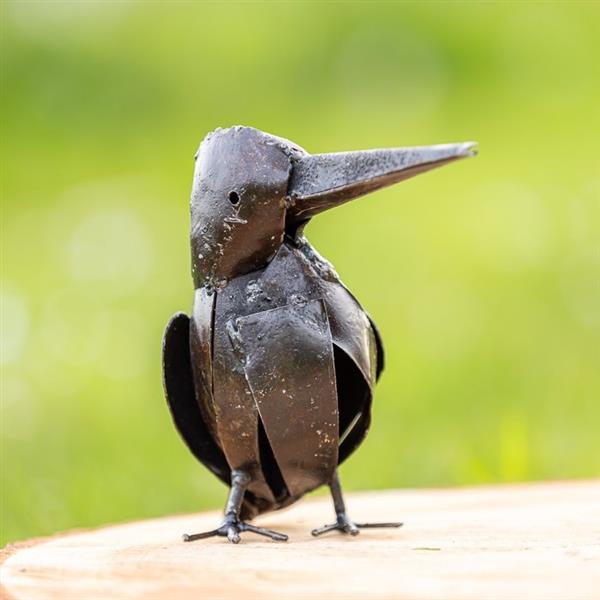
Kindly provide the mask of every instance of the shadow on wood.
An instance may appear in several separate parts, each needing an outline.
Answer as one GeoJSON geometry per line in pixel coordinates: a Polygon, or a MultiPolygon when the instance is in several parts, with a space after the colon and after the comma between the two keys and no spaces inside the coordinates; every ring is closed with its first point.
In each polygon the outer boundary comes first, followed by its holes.
{"type": "Polygon", "coordinates": [[[432,490],[404,490],[349,495],[349,512],[357,521],[402,519],[406,524],[402,529],[362,531],[357,538],[334,533],[319,539],[311,538],[310,529],[332,519],[330,498],[305,501],[287,511],[272,514],[258,520],[259,524],[288,533],[291,541],[281,544],[247,534],[238,546],[215,538],[187,544],[181,541],[182,532],[212,529],[220,518],[217,512],[169,517],[62,535],[9,550],[0,572],[4,594],[15,600],[137,598],[178,600],[204,598],[238,598],[249,599],[292,598],[505,599],[600,599],[600,480],[432,490]]]}

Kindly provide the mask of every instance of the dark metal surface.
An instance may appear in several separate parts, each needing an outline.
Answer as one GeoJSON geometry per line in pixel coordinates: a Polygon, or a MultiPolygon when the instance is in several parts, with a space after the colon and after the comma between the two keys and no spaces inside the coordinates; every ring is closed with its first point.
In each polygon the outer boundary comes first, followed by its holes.
{"type": "MultiPolygon", "coordinates": [[[[352,523],[346,515],[336,467],[358,447],[369,429],[373,388],[383,368],[383,346],[375,325],[329,264],[311,247],[302,232],[311,216],[369,192],[474,153],[473,143],[413,148],[310,155],[294,143],[244,126],[209,133],[197,153],[191,204],[192,275],[196,289],[191,319],[179,312],[166,328],[163,353],[165,390],[176,427],[195,456],[231,487],[223,524],[215,530],[185,537],[189,541],[220,534],[236,544],[242,531],[249,531],[281,541],[285,535],[255,527],[244,521],[260,513],[286,506],[322,484],[330,485],[338,521],[316,533],[335,529],[355,535],[361,526],[352,523]]],[[[387,523],[368,526],[399,526],[387,523]]]]}
{"type": "Polygon", "coordinates": [[[175,426],[194,456],[227,484],[230,479],[230,468],[221,449],[215,444],[199,408],[195,397],[190,356],[190,322],[188,316],[182,313],[176,313],[168,323],[163,340],[163,380],[166,395],[175,426]]]}
{"type": "Polygon", "coordinates": [[[273,256],[283,241],[286,210],[285,200],[291,168],[290,155],[294,150],[291,144],[285,146],[283,141],[250,128],[236,127],[226,130],[218,130],[208,135],[201,145],[197,156],[191,202],[192,233],[191,238],[193,278],[196,286],[222,287],[233,277],[263,267],[273,256]]]}
{"type": "MultiPolygon", "coordinates": [[[[340,449],[340,461],[347,457],[365,435],[370,418],[371,388],[373,384],[377,349],[368,319],[357,302],[330,271],[323,273],[323,266],[313,255],[286,242],[264,270],[235,278],[222,291],[218,289],[214,325],[213,370],[214,400],[219,437],[231,468],[251,470],[256,473],[248,489],[256,496],[273,504],[272,508],[286,504],[315,487],[310,485],[302,490],[295,484],[293,494],[277,483],[280,471],[284,480],[289,481],[293,476],[285,472],[285,467],[271,459],[269,448],[277,456],[285,445],[263,424],[269,445],[261,444],[261,431],[258,406],[249,384],[244,365],[246,359],[237,330],[236,321],[250,315],[262,314],[275,308],[318,300],[325,304],[335,360],[334,374],[322,369],[320,379],[322,387],[333,381],[339,390],[338,401],[342,436],[350,423],[354,422],[353,435],[346,438],[340,449]],[[265,477],[273,497],[264,488],[265,477]]],[[[258,340],[272,357],[279,356],[268,335],[258,340]]],[[[310,346],[304,347],[300,331],[290,340],[300,352],[310,352],[310,346]]],[[[283,397],[279,409],[286,419],[293,419],[293,410],[284,405],[290,398],[283,397]]],[[[337,448],[337,435],[327,442],[337,448]]],[[[283,361],[292,355],[287,352],[281,356],[283,361]]],[[[287,392],[296,391],[288,387],[287,392]]]]}
{"type": "Polygon", "coordinates": [[[290,496],[297,497],[331,479],[338,463],[338,413],[332,341],[326,309],[322,299],[308,302],[294,303],[240,318],[235,320],[245,374],[276,462],[290,496]],[[275,361],[274,357],[286,357],[275,361]]]}
{"type": "Polygon", "coordinates": [[[476,151],[476,146],[472,141],[456,144],[446,144],[423,147],[384,149],[312,155],[303,156],[295,162],[288,193],[291,199],[290,212],[301,220],[311,217],[320,212],[381,188],[401,181],[461,158],[473,156],[476,151]]]}

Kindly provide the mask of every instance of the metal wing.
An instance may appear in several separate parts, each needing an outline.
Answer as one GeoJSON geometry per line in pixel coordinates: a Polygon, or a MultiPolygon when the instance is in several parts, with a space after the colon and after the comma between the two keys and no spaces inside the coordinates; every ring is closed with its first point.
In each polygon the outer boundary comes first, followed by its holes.
{"type": "Polygon", "coordinates": [[[166,328],[163,340],[163,381],[165,394],[176,429],[194,456],[218,477],[228,485],[230,484],[230,468],[222,451],[214,441],[202,416],[195,394],[190,355],[190,318],[180,311],[172,317],[166,328]]]}
{"type": "Polygon", "coordinates": [[[384,369],[385,365],[385,354],[384,350],[383,343],[379,330],[375,323],[368,313],[365,313],[370,323],[374,335],[376,346],[376,381],[378,381],[384,369]]]}
{"type": "Polygon", "coordinates": [[[372,351],[374,355],[371,360],[375,360],[374,371],[375,380],[369,385],[357,364],[341,347],[334,345],[334,351],[337,387],[340,400],[340,439],[339,460],[340,464],[357,449],[367,434],[371,423],[371,407],[373,395],[372,387],[379,379],[384,368],[384,352],[382,340],[374,321],[365,313],[369,321],[374,341],[372,351]]]}
{"type": "Polygon", "coordinates": [[[326,310],[322,299],[304,303],[290,304],[237,319],[238,340],[245,357],[244,370],[260,415],[268,440],[286,486],[292,496],[297,497],[331,480],[338,461],[338,413],[332,340],[326,310]]]}

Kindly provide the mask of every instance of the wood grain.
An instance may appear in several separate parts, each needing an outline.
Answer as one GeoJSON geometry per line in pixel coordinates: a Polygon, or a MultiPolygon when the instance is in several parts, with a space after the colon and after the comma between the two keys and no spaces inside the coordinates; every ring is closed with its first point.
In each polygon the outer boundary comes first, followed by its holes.
{"type": "Polygon", "coordinates": [[[484,599],[600,600],[600,480],[432,490],[406,490],[355,494],[348,497],[349,512],[356,521],[404,519],[405,526],[397,530],[364,530],[356,539],[336,533],[317,539],[310,537],[310,529],[331,520],[332,510],[328,497],[306,500],[289,510],[258,519],[259,523],[290,535],[289,543],[277,543],[246,533],[237,547],[220,538],[183,544],[180,534],[214,528],[220,518],[217,512],[169,517],[71,533],[13,549],[0,570],[4,594],[16,600],[79,599],[159,599],[238,598],[246,599],[305,598],[484,599]]]}

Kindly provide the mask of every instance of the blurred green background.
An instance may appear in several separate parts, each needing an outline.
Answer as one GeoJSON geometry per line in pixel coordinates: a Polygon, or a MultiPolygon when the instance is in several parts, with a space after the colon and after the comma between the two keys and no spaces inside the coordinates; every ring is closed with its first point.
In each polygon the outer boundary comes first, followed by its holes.
{"type": "Polygon", "coordinates": [[[172,426],[161,389],[160,342],[165,323],[174,311],[190,309],[192,297],[188,244],[188,204],[195,149],[204,135],[216,127],[242,123],[290,138],[312,152],[479,140],[481,156],[421,176],[318,217],[306,230],[312,243],[326,256],[378,323],[387,347],[387,369],[376,393],[372,434],[341,472],[347,489],[449,485],[533,479],[587,477],[600,475],[600,3],[384,3],[2,2],[2,539],[0,543],[68,528],[222,506],[226,489],[189,455],[172,426]]]}

